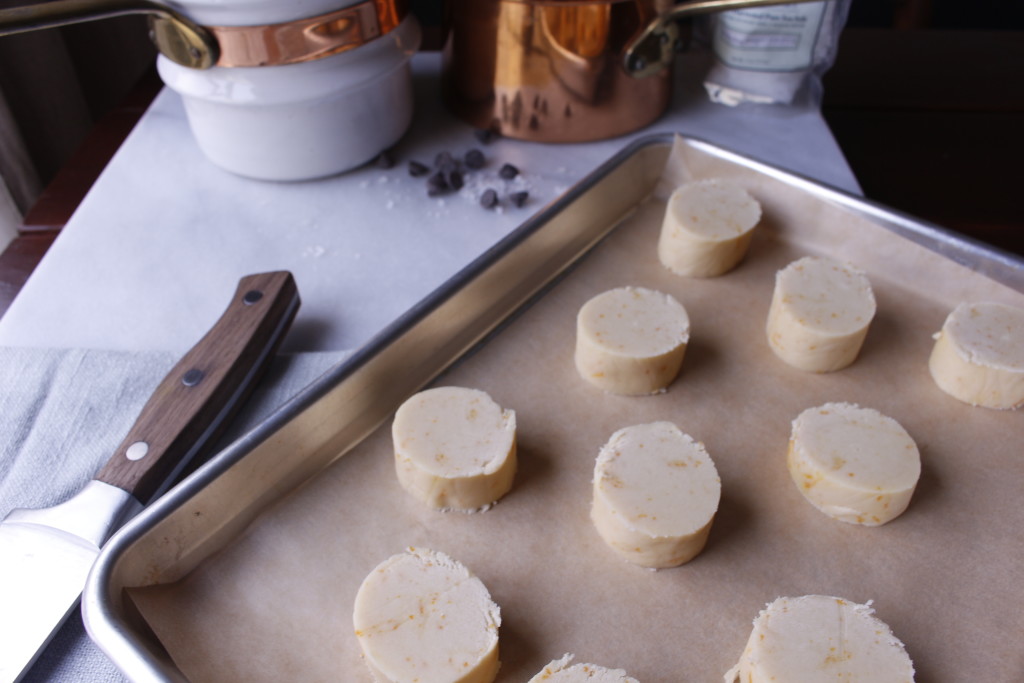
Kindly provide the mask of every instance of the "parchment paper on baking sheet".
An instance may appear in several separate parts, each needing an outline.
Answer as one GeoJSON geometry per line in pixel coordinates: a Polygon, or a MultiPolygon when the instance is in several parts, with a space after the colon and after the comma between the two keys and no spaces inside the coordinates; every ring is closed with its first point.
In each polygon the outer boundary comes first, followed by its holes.
{"type": "Polygon", "coordinates": [[[360,657],[351,622],[353,600],[361,580],[379,561],[412,545],[445,551],[479,575],[502,610],[500,681],[524,681],[566,651],[597,664],[622,668],[641,681],[718,681],[740,655],[757,612],[776,597],[820,593],[873,604],[914,658],[919,681],[1024,681],[1024,564],[1024,447],[1024,413],[973,408],[943,394],[926,369],[933,337],[949,311],[962,300],[989,298],[1024,307],[1024,297],[801,190],[682,145],[673,154],[664,176],[670,185],[683,178],[732,177],[743,183],[763,203],[765,217],[744,263],[726,276],[705,280],[676,277],[658,263],[655,247],[664,205],[657,197],[648,200],[577,268],[501,333],[435,383],[480,387],[518,414],[520,467],[513,490],[486,513],[442,513],[427,509],[402,491],[395,477],[388,424],[297,492],[265,512],[244,535],[178,583],[131,592],[140,610],[185,674],[197,681],[372,680],[360,657]],[[669,419],[706,444],[722,478],[723,499],[704,552],[679,568],[652,571],[626,564],[605,547],[588,520],[593,459],[608,436],[625,425],[669,419]],[[807,504],[789,478],[784,462],[791,422],[803,409],[829,401],[851,401],[898,419],[921,447],[923,477],[906,513],[884,527],[868,528],[833,521],[807,504]],[[693,330],[681,375],[665,394],[633,399],[602,394],[577,376],[572,361],[576,311],[600,290],[634,284],[669,292],[688,308],[693,330]],[[779,361],[766,346],[764,327],[776,271],[805,254],[824,254],[851,261],[869,273],[879,310],[858,360],[848,369],[824,375],[802,373],[779,361]]]}

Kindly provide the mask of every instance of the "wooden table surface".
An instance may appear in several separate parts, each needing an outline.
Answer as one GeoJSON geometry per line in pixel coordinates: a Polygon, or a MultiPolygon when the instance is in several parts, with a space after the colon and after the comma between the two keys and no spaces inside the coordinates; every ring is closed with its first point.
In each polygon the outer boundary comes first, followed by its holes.
{"type": "MultiPolygon", "coordinates": [[[[836,62],[824,78],[824,114],[867,197],[1024,257],[1024,214],[1017,203],[1021,173],[1018,167],[1024,152],[1024,31],[964,31],[847,28],[843,34],[836,62]]],[[[5,311],[89,188],[162,86],[153,68],[120,104],[102,117],[25,217],[21,233],[0,256],[0,315],[5,311]]]]}

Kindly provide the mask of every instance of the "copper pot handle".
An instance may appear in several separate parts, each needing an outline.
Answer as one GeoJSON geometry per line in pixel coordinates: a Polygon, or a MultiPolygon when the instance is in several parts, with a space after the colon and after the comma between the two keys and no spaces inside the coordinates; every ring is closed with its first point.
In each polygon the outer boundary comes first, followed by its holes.
{"type": "Polygon", "coordinates": [[[219,54],[219,45],[211,33],[181,14],[164,5],[146,0],[56,0],[49,2],[0,10],[0,36],[79,23],[125,15],[141,14],[148,16],[151,38],[161,53],[178,63],[188,67],[201,69],[212,67],[217,61],[219,54]]]}
{"type": "Polygon", "coordinates": [[[816,1],[817,0],[696,0],[676,5],[666,13],[651,21],[626,47],[623,53],[623,65],[627,73],[638,78],[642,78],[654,75],[671,65],[673,57],[680,44],[678,21],[697,15],[732,10],[784,4],[793,4],[816,1]]]}

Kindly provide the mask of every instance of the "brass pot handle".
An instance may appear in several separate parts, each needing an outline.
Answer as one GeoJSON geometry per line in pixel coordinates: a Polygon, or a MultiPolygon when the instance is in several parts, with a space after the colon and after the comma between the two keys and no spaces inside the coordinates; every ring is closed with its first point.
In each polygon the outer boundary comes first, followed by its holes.
{"type": "Polygon", "coordinates": [[[38,4],[0,10],[0,36],[126,15],[139,14],[147,15],[150,29],[150,37],[162,54],[184,66],[200,69],[210,68],[217,62],[219,55],[218,43],[211,33],[181,14],[164,5],[146,0],[55,0],[38,4]]]}
{"type": "Polygon", "coordinates": [[[623,66],[630,75],[639,78],[655,75],[670,66],[674,55],[680,43],[678,22],[696,15],[733,10],[784,4],[793,4],[816,1],[817,0],[696,0],[676,5],[666,13],[653,20],[627,45],[623,55],[623,66]]]}

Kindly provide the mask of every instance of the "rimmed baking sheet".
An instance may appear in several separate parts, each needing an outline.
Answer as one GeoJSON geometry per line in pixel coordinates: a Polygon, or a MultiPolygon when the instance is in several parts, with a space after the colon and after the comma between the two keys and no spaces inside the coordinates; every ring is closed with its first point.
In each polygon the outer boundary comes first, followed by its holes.
{"type": "Polygon", "coordinates": [[[777,596],[822,593],[873,604],[906,645],[922,681],[968,680],[1013,681],[1024,679],[1024,596],[1017,588],[1024,579],[1024,509],[1017,505],[1023,474],[1024,419],[1020,412],[972,408],[940,392],[927,372],[932,336],[953,306],[964,300],[996,300],[1024,307],[1018,261],[945,236],[911,219],[692,140],[662,137],[633,146],[539,217],[527,238],[489,255],[489,284],[471,277],[420,312],[277,418],[138,520],[105,554],[87,595],[87,623],[101,645],[132,675],[200,680],[372,680],[360,657],[350,621],[355,590],[373,565],[408,546],[429,547],[453,555],[481,577],[502,609],[500,680],[525,680],[567,651],[594,663],[623,668],[641,681],[718,681],[740,655],[757,611],[777,596]],[[551,276],[604,231],[575,225],[581,220],[619,224],[580,264],[480,348],[434,381],[480,388],[517,413],[521,463],[514,489],[491,510],[475,514],[435,512],[407,496],[395,479],[387,415],[408,395],[533,291],[513,284],[517,272],[547,255],[551,262],[537,268],[551,276]],[[687,566],[654,572],[626,564],[607,550],[589,522],[590,482],[597,450],[620,426],[667,419],[706,444],[722,479],[723,499],[705,551],[687,566]],[[827,518],[803,500],[784,468],[790,422],[800,410],[829,401],[859,402],[898,419],[922,449],[923,475],[907,513],[882,528],[851,526],[827,518]],[[579,378],[572,363],[576,310],[592,295],[625,284],[669,291],[689,309],[693,333],[680,378],[663,394],[635,399],[602,394],[579,378]],[[826,375],[802,374],[773,357],[763,336],[775,271],[807,253],[849,259],[869,273],[880,308],[860,357],[852,367],[826,375]],[[661,177],[663,190],[687,178],[730,177],[744,184],[763,204],[765,216],[745,262],[724,277],[702,280],[676,277],[661,266],[654,251],[664,203],[648,196],[661,177]],[[292,487],[353,445],[350,451],[295,491],[292,487]]]}

